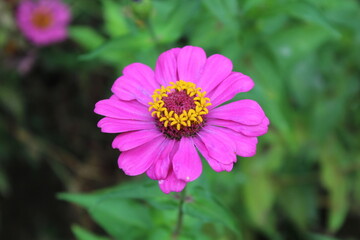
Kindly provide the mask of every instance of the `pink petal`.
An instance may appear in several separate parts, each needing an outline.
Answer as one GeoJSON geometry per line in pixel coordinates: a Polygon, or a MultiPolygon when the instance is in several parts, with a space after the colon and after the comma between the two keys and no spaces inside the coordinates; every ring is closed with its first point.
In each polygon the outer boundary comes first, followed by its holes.
{"type": "Polygon", "coordinates": [[[229,164],[224,164],[219,162],[212,158],[208,158],[207,161],[212,169],[217,172],[225,171],[230,172],[233,168],[233,163],[229,164]]]}
{"type": "Polygon", "coordinates": [[[148,129],[155,129],[156,127],[154,122],[152,121],[147,122],[141,121],[128,120],[109,118],[110,117],[105,117],[99,121],[97,125],[101,130],[102,132],[111,133],[118,133],[132,131],[148,129]]]}
{"type": "Polygon", "coordinates": [[[192,138],[183,137],[180,141],[178,149],[173,158],[173,169],[178,179],[183,180],[187,182],[193,181],[199,177],[202,171],[202,165],[201,160],[194,146],[192,138]]]}
{"type": "Polygon", "coordinates": [[[148,102],[152,100],[151,96],[153,93],[144,88],[142,85],[135,81],[126,77],[122,76],[121,75],[114,83],[111,89],[111,90],[119,99],[127,101],[132,100],[136,100],[143,104],[143,105],[148,106],[148,102]]]}
{"type": "Polygon", "coordinates": [[[208,151],[205,145],[200,139],[201,138],[195,138],[195,140],[194,141],[197,148],[205,159],[206,159],[212,169],[217,172],[224,171],[231,171],[233,166],[233,163],[229,164],[224,164],[219,162],[210,156],[208,151]]]}
{"type": "Polygon", "coordinates": [[[245,125],[232,121],[217,119],[207,119],[207,124],[215,126],[219,126],[228,128],[237,132],[241,133],[246,136],[255,137],[263,135],[268,131],[269,120],[266,116],[259,125],[255,125],[249,126],[251,125],[245,125]]]}
{"type": "Polygon", "coordinates": [[[60,28],[53,28],[46,30],[41,30],[33,28],[34,29],[27,29],[24,33],[28,38],[28,39],[32,41],[35,45],[42,46],[48,45],[53,43],[60,42],[66,39],[68,35],[67,31],[68,30],[62,27],[58,27],[60,28]]]}
{"type": "Polygon", "coordinates": [[[179,80],[178,78],[177,67],[177,57],[180,50],[180,48],[174,48],[172,49],[167,51],[161,54],[158,59],[156,63],[155,72],[155,78],[159,84],[165,86],[169,85],[169,82],[175,82],[179,80]]]}
{"type": "Polygon", "coordinates": [[[232,71],[233,65],[230,59],[227,58],[219,54],[215,54],[215,55],[210,56],[206,61],[201,77],[198,82],[197,85],[207,92],[209,92],[227,78],[232,71]]]}
{"type": "Polygon", "coordinates": [[[25,21],[30,19],[33,13],[33,12],[36,8],[36,4],[32,1],[22,1],[19,5],[17,11],[17,20],[20,21],[25,22],[25,21]]]}
{"type": "Polygon", "coordinates": [[[141,174],[148,170],[148,169],[154,162],[158,154],[158,149],[163,141],[164,141],[164,137],[161,136],[156,138],[152,141],[130,150],[121,153],[118,160],[118,164],[121,169],[128,175],[133,176],[141,174]]]}
{"type": "Polygon", "coordinates": [[[224,164],[219,162],[212,158],[208,158],[210,159],[207,159],[207,161],[212,169],[216,172],[220,172],[224,171],[231,172],[232,168],[233,170],[234,165],[233,163],[229,164],[224,164]]]}
{"type": "Polygon", "coordinates": [[[96,103],[94,111],[97,114],[113,118],[120,119],[138,120],[143,121],[153,121],[153,119],[147,108],[143,105],[136,101],[124,101],[113,99],[105,99],[107,100],[102,100],[96,103]]]}
{"type": "Polygon", "coordinates": [[[117,136],[114,140],[112,144],[112,148],[117,148],[121,151],[126,151],[142,145],[150,141],[153,139],[162,135],[162,133],[156,129],[145,129],[147,130],[142,130],[138,131],[130,132],[123,133],[117,136]]]}
{"type": "Polygon", "coordinates": [[[224,128],[219,128],[219,131],[223,133],[230,137],[236,146],[236,154],[242,157],[251,157],[255,155],[256,153],[256,146],[258,142],[257,137],[253,137],[245,136],[232,130],[224,128]]]}
{"type": "Polygon", "coordinates": [[[114,94],[112,95],[111,95],[109,99],[116,100],[122,100],[120,99],[114,94]]]}
{"type": "Polygon", "coordinates": [[[148,104],[152,99],[151,97],[155,89],[159,88],[159,84],[155,81],[155,77],[154,73],[152,69],[146,65],[139,63],[133,63],[124,68],[123,73],[124,75],[118,78],[115,82],[112,87],[112,92],[117,95],[120,99],[125,100],[131,100],[135,99],[146,106],[148,106],[148,104]]]}
{"type": "Polygon", "coordinates": [[[67,25],[69,22],[71,18],[71,14],[70,9],[66,4],[61,1],[57,0],[40,0],[39,2],[38,0],[36,8],[42,8],[49,9],[52,13],[54,17],[54,24],[59,25],[67,25]]]}
{"type": "Polygon", "coordinates": [[[147,175],[152,179],[157,180],[166,179],[169,174],[170,169],[171,165],[171,161],[173,157],[173,150],[176,149],[177,141],[168,139],[165,139],[159,150],[159,155],[152,166],[147,170],[147,175]]]}
{"type": "Polygon", "coordinates": [[[154,71],[148,66],[144,64],[140,63],[133,63],[124,68],[123,73],[124,76],[135,81],[141,85],[152,93],[155,89],[159,87],[159,84],[156,82],[155,77],[154,71]]]}
{"type": "Polygon", "coordinates": [[[178,76],[179,80],[187,81],[195,83],[197,83],[198,80],[203,70],[204,65],[206,61],[206,54],[202,48],[198,47],[189,46],[185,46],[185,47],[181,49],[178,55],[178,76]]]}
{"type": "Polygon", "coordinates": [[[227,104],[214,109],[207,115],[209,119],[212,118],[234,121],[246,125],[258,125],[262,122],[265,117],[265,114],[260,106],[256,101],[246,99],[227,104]]]}
{"type": "Polygon", "coordinates": [[[252,89],[254,85],[254,84],[253,80],[249,77],[241,73],[237,72],[232,72],[229,76],[207,95],[211,100],[212,105],[208,107],[211,109],[227,101],[232,99],[235,95],[241,92],[246,92],[252,89]]]}
{"type": "Polygon", "coordinates": [[[70,22],[71,18],[71,13],[69,7],[60,1],[55,1],[57,2],[52,1],[55,3],[52,8],[55,17],[58,24],[66,25],[70,22]]]}
{"type": "Polygon", "coordinates": [[[209,156],[221,163],[226,164],[230,164],[236,161],[236,157],[235,153],[236,147],[235,142],[234,144],[233,139],[221,130],[221,128],[212,126],[205,126],[198,134],[198,135],[205,146],[209,154],[209,156]]]}
{"type": "Polygon", "coordinates": [[[171,192],[180,192],[185,188],[186,184],[186,182],[182,180],[177,179],[176,176],[173,171],[171,171],[167,178],[163,180],[159,180],[159,186],[162,191],[167,194],[168,194],[171,192]]]}

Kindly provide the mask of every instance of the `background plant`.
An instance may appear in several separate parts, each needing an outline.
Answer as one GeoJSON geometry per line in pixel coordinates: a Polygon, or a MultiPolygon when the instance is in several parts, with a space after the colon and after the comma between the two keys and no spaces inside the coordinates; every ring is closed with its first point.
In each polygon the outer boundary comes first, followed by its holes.
{"type": "Polygon", "coordinates": [[[0,215],[1,222],[0,239],[62,239],[75,238],[80,240],[99,239],[170,239],[176,223],[179,198],[177,194],[165,195],[152,183],[141,177],[129,180],[116,167],[117,151],[110,149],[111,136],[99,133],[96,124],[98,118],[92,111],[96,101],[110,95],[109,88],[124,66],[133,62],[140,62],[154,66],[158,54],[174,46],[193,45],[203,47],[209,53],[219,53],[231,58],[236,70],[253,77],[256,85],[252,92],[236,97],[255,99],[262,105],[271,122],[270,132],[261,138],[256,157],[239,159],[232,173],[214,173],[208,166],[199,180],[189,184],[184,210],[183,228],[179,239],[310,239],[319,240],[342,239],[358,239],[360,235],[357,225],[360,219],[360,161],[359,114],[360,10],[359,1],[316,0],[181,0],[126,1],[114,0],[91,1],[85,0],[69,1],[74,17],[70,30],[70,40],[58,45],[37,49],[25,41],[16,28],[12,15],[17,1],[0,2],[0,44],[1,48],[0,91],[0,215]],[[58,194],[58,198],[75,203],[79,208],[54,198],[57,192],[79,192],[58,194]],[[108,189],[84,193],[103,188],[108,189]]]}

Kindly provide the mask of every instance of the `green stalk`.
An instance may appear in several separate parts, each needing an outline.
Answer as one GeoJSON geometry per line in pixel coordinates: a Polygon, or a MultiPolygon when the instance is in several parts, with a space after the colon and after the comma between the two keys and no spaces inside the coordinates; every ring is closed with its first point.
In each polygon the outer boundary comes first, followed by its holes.
{"type": "Polygon", "coordinates": [[[186,186],[183,191],[180,194],[180,199],[178,211],[178,216],[175,228],[172,235],[174,240],[176,240],[179,236],[180,235],[183,223],[184,212],[183,211],[183,206],[185,201],[186,195],[186,186]]]}

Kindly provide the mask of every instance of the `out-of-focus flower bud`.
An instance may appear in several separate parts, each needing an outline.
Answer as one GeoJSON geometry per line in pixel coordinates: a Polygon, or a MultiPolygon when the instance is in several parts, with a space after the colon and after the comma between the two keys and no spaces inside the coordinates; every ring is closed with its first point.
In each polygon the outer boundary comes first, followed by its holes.
{"type": "Polygon", "coordinates": [[[131,4],[132,11],[135,17],[136,17],[140,20],[146,20],[149,16],[151,12],[152,8],[152,1],[150,0],[133,0],[131,4]]]}

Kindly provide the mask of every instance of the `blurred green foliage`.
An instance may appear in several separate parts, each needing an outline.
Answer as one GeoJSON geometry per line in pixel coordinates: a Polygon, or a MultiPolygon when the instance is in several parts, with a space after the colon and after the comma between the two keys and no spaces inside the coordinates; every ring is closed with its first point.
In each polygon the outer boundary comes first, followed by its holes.
{"type": "MultiPolygon", "coordinates": [[[[258,154],[251,158],[240,158],[232,173],[216,173],[206,166],[201,178],[188,185],[183,231],[179,239],[209,239],[334,240],[338,239],[351,240],[359,239],[360,205],[360,24],[360,2],[353,0],[151,0],[136,1],[102,0],[96,1],[78,0],[71,3],[74,19],[70,29],[70,41],[61,45],[37,50],[37,63],[32,71],[38,74],[22,74],[17,54],[31,56],[32,47],[22,39],[11,19],[10,7],[0,2],[0,20],[4,27],[0,28],[0,45],[4,50],[4,68],[0,68],[0,193],[5,200],[17,186],[10,183],[11,176],[6,172],[19,144],[25,150],[16,153],[18,158],[32,165],[44,160],[64,186],[63,190],[85,190],[77,184],[82,179],[88,177],[99,178],[103,176],[93,172],[99,162],[107,160],[115,170],[110,173],[119,175],[116,165],[116,153],[110,149],[111,136],[100,136],[96,127],[97,118],[92,116],[91,109],[96,101],[110,95],[109,87],[127,64],[141,62],[153,67],[159,54],[172,47],[191,45],[203,47],[208,54],[221,53],[233,61],[235,69],[252,77],[256,85],[252,92],[237,95],[234,100],[249,98],[257,100],[263,107],[271,122],[269,133],[259,139],[258,154]],[[50,99],[46,108],[35,107],[42,102],[31,97],[45,95],[44,99],[50,99]],[[56,91],[47,85],[56,78],[56,91]],[[69,102],[60,95],[65,93],[76,102],[69,102]],[[14,43],[18,47],[16,59],[12,51],[14,43]],[[58,124],[48,124],[60,117],[58,124]],[[63,117],[68,113],[75,114],[71,117],[63,117]],[[59,129],[49,133],[54,126],[59,129]],[[34,81],[34,86],[25,81],[34,81]]],[[[121,181],[117,186],[87,194],[79,193],[61,193],[58,197],[83,207],[103,231],[94,227],[74,225],[72,231],[77,240],[136,239],[170,239],[175,225],[179,199],[179,194],[164,195],[155,184],[144,177],[127,182],[121,181]]],[[[114,180],[97,185],[105,186],[114,180]]]]}

